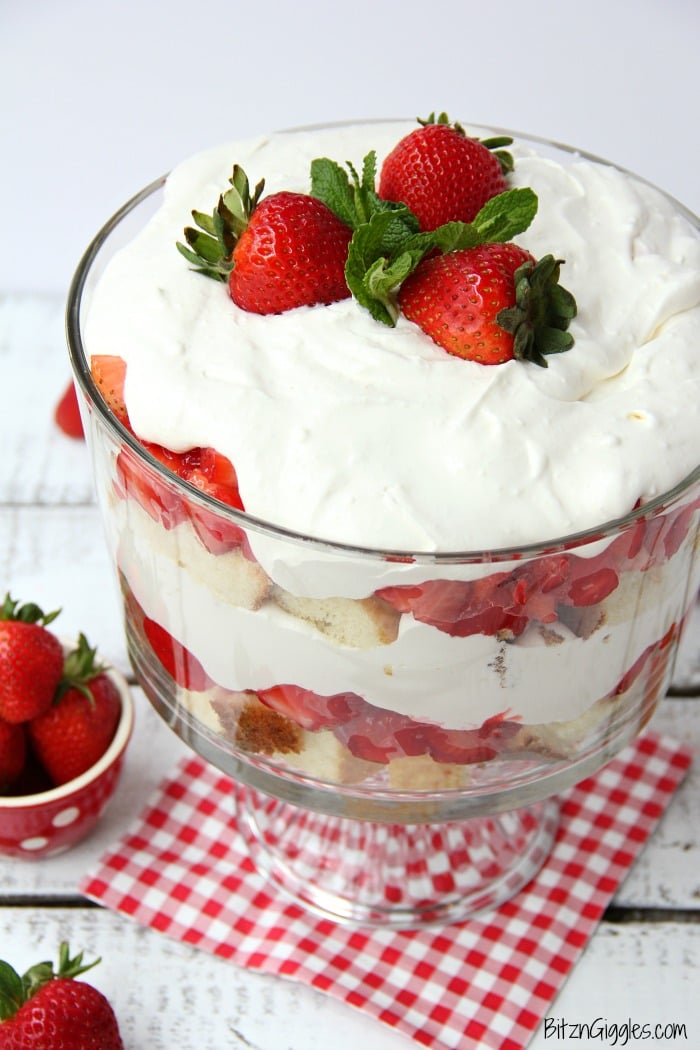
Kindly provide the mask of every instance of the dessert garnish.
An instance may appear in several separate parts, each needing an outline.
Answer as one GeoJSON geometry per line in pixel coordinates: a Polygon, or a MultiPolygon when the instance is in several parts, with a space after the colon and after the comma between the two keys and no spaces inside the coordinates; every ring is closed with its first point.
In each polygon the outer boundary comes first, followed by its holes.
{"type": "Polygon", "coordinates": [[[326,157],[311,162],[311,194],[282,192],[263,197],[264,179],[251,191],[246,173],[237,165],[212,215],[192,211],[196,227],[185,227],[185,244],[177,242],[178,249],[200,274],[228,283],[231,297],[241,309],[261,314],[277,314],[296,307],[328,304],[352,296],[375,320],[393,327],[401,311],[448,353],[487,365],[515,359],[547,366],[545,355],[569,350],[574,340],[566,330],[577,309],[573,296],[557,284],[561,262],[548,254],[539,263],[522,248],[500,253],[493,245],[504,245],[529,227],[539,207],[535,193],[528,187],[508,189],[505,176],[513,167],[513,157],[501,148],[512,141],[508,136],[482,141],[468,136],[443,113],[431,116],[401,140],[383,163],[377,192],[377,160],[375,150],[365,155],[360,174],[350,161],[345,167],[326,157]],[[496,307],[478,301],[486,287],[497,288],[496,307]],[[491,246],[475,256],[463,255],[482,246],[491,246]],[[407,292],[402,287],[414,275],[407,292]]]}
{"type": "Polygon", "coordinates": [[[385,159],[380,173],[379,197],[405,203],[417,218],[422,230],[431,230],[450,221],[471,222],[487,201],[507,189],[506,176],[514,167],[513,156],[502,148],[512,143],[512,138],[505,136],[481,140],[468,136],[460,124],[451,122],[444,112],[437,117],[433,113],[425,120],[419,118],[419,126],[403,138],[385,159]]]}
{"type": "Polygon", "coordinates": [[[212,214],[192,211],[197,228],[187,227],[184,232],[188,247],[178,242],[177,248],[199,273],[227,283],[232,300],[243,310],[260,314],[277,314],[297,307],[331,303],[350,296],[344,275],[345,262],[351,231],[323,202],[310,195],[283,191],[261,199],[265,180],[259,182],[251,195],[248,179],[242,167],[235,165],[230,180],[231,188],[222,194],[212,214]]]}
{"type": "Polygon", "coordinates": [[[544,355],[568,351],[574,340],[566,329],[576,313],[576,304],[572,294],[557,283],[561,261],[548,254],[538,261],[526,250],[514,244],[491,244],[424,259],[402,285],[399,294],[399,302],[404,315],[419,326],[435,342],[453,355],[484,364],[499,364],[514,358],[548,366],[544,355]]]}
{"type": "Polygon", "coordinates": [[[445,254],[490,242],[505,242],[528,228],[537,213],[538,202],[535,193],[529,187],[509,189],[490,199],[470,222],[450,221],[432,230],[421,230],[418,219],[405,203],[385,201],[375,193],[376,155],[371,150],[364,159],[361,178],[351,164],[347,165],[349,174],[337,163],[327,158],[316,159],[311,166],[312,193],[318,196],[353,228],[345,270],[348,285],[357,301],[369,311],[375,319],[388,325],[395,325],[399,312],[396,296],[401,284],[426,256],[437,252],[445,254]]]}

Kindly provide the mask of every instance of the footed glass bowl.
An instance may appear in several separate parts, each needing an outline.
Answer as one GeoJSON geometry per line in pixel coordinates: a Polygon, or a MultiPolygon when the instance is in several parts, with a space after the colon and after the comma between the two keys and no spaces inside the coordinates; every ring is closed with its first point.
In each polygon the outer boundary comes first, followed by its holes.
{"type": "MultiPolygon", "coordinates": [[[[254,860],[270,879],[308,906],[339,921],[405,926],[460,920],[509,898],[531,879],[548,854],[557,828],[557,794],[601,767],[644,727],[668,687],[682,626],[697,592],[700,470],[653,502],[592,530],[517,549],[432,554],[356,548],[299,535],[221,503],[193,484],[181,458],[144,445],[106,406],[91,375],[89,359],[101,349],[84,343],[83,326],[93,284],[114,252],[135,234],[158,205],[164,180],[158,180],[125,205],[96,236],[80,264],[68,298],[68,339],[109,547],[119,583],[129,652],[137,677],[158,713],[194,750],[236,780],[231,803],[254,860]]],[[[211,467],[211,449],[190,453],[201,472],[211,467]]],[[[546,144],[551,153],[564,157],[568,150],[546,144]]]]}

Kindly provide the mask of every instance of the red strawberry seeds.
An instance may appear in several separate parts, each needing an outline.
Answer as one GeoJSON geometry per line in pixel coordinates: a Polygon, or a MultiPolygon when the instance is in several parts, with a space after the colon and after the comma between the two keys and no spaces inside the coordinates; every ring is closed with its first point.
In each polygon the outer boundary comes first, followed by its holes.
{"type": "Polygon", "coordinates": [[[121,701],[117,687],[105,672],[104,667],[96,662],[96,651],[90,647],[85,636],[81,634],[77,648],[67,656],[61,684],[50,707],[28,724],[28,731],[35,754],[55,784],[59,785],[74,779],[93,766],[108,748],[115,734],[121,712],[121,701]]]}
{"type": "Polygon", "coordinates": [[[251,196],[247,176],[237,165],[230,180],[231,188],[222,195],[212,217],[196,211],[192,213],[199,229],[188,227],[184,232],[188,247],[178,242],[178,250],[202,275],[228,282],[231,298],[244,311],[261,314],[278,314],[297,307],[332,303],[350,296],[344,270],[352,231],[325,203],[309,195],[284,191],[259,200],[265,183],[260,182],[251,196]]]}
{"type": "Polygon", "coordinates": [[[405,281],[399,293],[400,306],[406,317],[415,323],[435,342],[453,355],[490,366],[519,358],[546,365],[543,355],[568,349],[574,341],[565,330],[576,311],[573,297],[557,284],[560,263],[546,255],[538,264],[528,251],[512,243],[488,243],[477,247],[424,259],[405,281]]]}
{"type": "MultiPolygon", "coordinates": [[[[451,125],[443,113],[436,123],[431,118],[402,139],[386,158],[382,167],[379,185],[379,196],[386,200],[404,202],[418,219],[421,230],[433,230],[447,222],[456,221],[470,222],[488,200],[507,189],[504,171],[513,166],[509,154],[493,153],[487,144],[467,136],[459,125],[451,125]]],[[[499,144],[508,144],[511,139],[497,140],[499,144]]]]}
{"type": "Polygon", "coordinates": [[[0,718],[11,723],[25,722],[43,712],[50,706],[63,671],[63,652],[58,639],[45,628],[59,613],[44,614],[40,608],[32,603],[21,606],[7,594],[0,610],[0,718]]]}
{"type": "Polygon", "coordinates": [[[229,288],[232,300],[245,311],[262,314],[278,314],[297,307],[331,303],[350,296],[344,274],[345,260],[352,231],[334,215],[325,204],[308,195],[282,192],[263,199],[256,208],[247,228],[240,237],[232,256],[233,267],[229,279],[229,288]]]}
{"type": "Polygon", "coordinates": [[[91,985],[74,979],[101,960],[83,965],[81,952],[71,960],[66,942],[60,945],[58,969],[55,973],[51,962],[38,963],[21,976],[5,961],[0,962],[0,1050],[123,1050],[123,1045],[114,1011],[105,996],[91,985]]]}

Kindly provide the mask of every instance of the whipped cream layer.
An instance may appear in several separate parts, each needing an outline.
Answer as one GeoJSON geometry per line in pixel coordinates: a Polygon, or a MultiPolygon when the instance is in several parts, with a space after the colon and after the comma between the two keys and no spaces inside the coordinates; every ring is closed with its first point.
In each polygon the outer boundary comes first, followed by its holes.
{"type": "Polygon", "coordinates": [[[699,582],[700,560],[688,581],[688,559],[679,557],[643,574],[634,573],[604,605],[604,623],[587,638],[578,637],[559,622],[548,627],[534,623],[514,643],[479,634],[459,639],[403,615],[397,639],[390,644],[359,649],[337,644],[300,619],[290,616],[270,601],[255,611],[239,608],[217,596],[201,579],[181,566],[181,553],[190,546],[187,524],[163,535],[147,515],[132,506],[118,532],[117,562],[140,606],[197,657],[216,684],[230,690],[263,689],[283,683],[296,684],[325,696],[351,692],[384,709],[451,728],[473,728],[504,711],[528,725],[573,719],[615,690],[627,670],[683,616],[699,582]]]}
{"type": "Polygon", "coordinates": [[[378,323],[353,300],[263,317],[243,312],[230,301],[226,286],[192,272],[175,248],[193,208],[210,212],[237,162],[245,168],[252,184],[265,177],[267,193],[282,189],[308,191],[310,160],[321,155],[356,164],[374,147],[380,161],[414,123],[371,124],[274,135],[220,147],[188,160],[168,178],[163,206],[137,238],[112,259],[90,301],[84,340],[90,354],[116,354],[127,359],[126,401],[133,428],[140,437],[180,451],[198,445],[215,447],[234,462],[246,511],[255,516],[312,537],[367,547],[423,552],[488,549],[550,540],[614,519],[677,484],[697,466],[700,431],[697,408],[700,392],[700,238],[662,194],[614,169],[572,157],[564,164],[515,142],[516,170],[509,183],[532,186],[540,199],[533,227],[516,240],[538,256],[550,252],[565,260],[561,281],[577,298],[579,313],[571,327],[575,348],[549,359],[549,368],[515,362],[489,368],[450,356],[402,317],[394,330],[378,323]]]}

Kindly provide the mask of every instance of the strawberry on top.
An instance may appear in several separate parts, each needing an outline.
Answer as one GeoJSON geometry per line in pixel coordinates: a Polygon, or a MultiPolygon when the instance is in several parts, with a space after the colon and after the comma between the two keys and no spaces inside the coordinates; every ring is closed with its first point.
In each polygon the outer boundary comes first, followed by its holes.
{"type": "Polygon", "coordinates": [[[451,354],[487,365],[499,364],[515,358],[547,366],[543,355],[568,350],[574,341],[566,330],[576,311],[574,297],[557,283],[560,263],[547,255],[538,263],[528,251],[511,244],[485,244],[475,248],[425,259],[407,279],[400,289],[399,300],[403,314],[451,354]]]}
{"type": "Polygon", "coordinates": [[[489,199],[507,189],[506,174],[514,167],[511,155],[499,148],[512,142],[506,137],[483,141],[467,136],[460,123],[451,124],[446,114],[442,112],[436,119],[434,114],[419,122],[420,126],[403,138],[386,158],[381,169],[378,195],[387,200],[405,202],[417,218],[422,230],[432,230],[450,221],[470,222],[489,199]]]}
{"type": "Polygon", "coordinates": [[[212,216],[194,210],[193,217],[199,229],[186,228],[185,238],[189,247],[178,243],[178,250],[204,275],[227,282],[231,298],[241,309],[258,314],[278,314],[297,307],[331,303],[350,296],[344,275],[345,260],[352,231],[322,202],[309,195],[284,191],[260,199],[265,181],[259,182],[251,196],[247,176],[239,166],[235,166],[230,180],[231,188],[222,194],[212,216]]]}
{"type": "Polygon", "coordinates": [[[346,170],[332,159],[318,158],[311,163],[311,195],[282,191],[261,199],[264,179],[251,192],[245,171],[237,165],[212,215],[192,211],[196,226],[184,229],[186,244],[177,242],[178,251],[202,274],[227,283],[232,300],[245,311],[275,315],[302,305],[330,304],[352,295],[377,321],[394,326],[401,311],[446,351],[483,364],[497,364],[514,358],[546,365],[545,354],[567,350],[574,341],[565,331],[577,310],[572,295],[556,285],[560,265],[547,255],[539,267],[531,256],[507,242],[528,228],[537,210],[537,198],[529,188],[508,189],[505,174],[513,168],[513,157],[501,148],[513,141],[506,137],[482,141],[468,136],[443,113],[436,119],[434,114],[403,138],[383,161],[377,190],[377,160],[375,150],[365,156],[360,174],[349,161],[346,170]],[[464,269],[465,254],[484,246],[475,270],[464,269]],[[524,263],[533,270],[532,281],[521,270],[516,290],[513,273],[524,263]]]}

